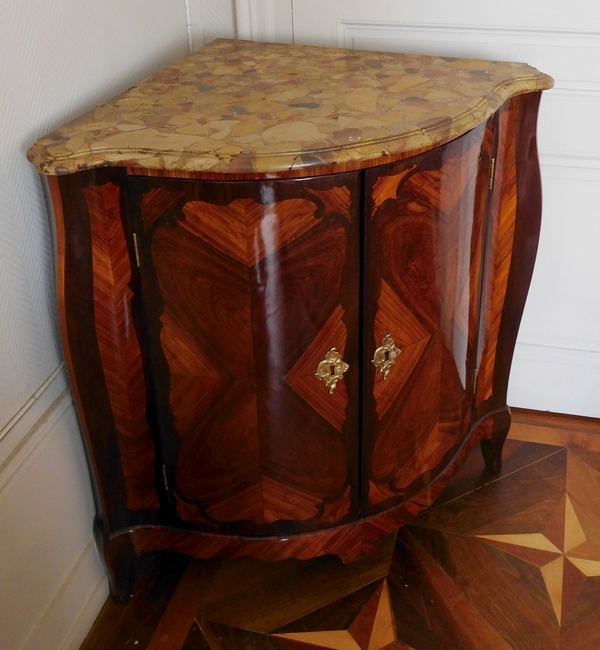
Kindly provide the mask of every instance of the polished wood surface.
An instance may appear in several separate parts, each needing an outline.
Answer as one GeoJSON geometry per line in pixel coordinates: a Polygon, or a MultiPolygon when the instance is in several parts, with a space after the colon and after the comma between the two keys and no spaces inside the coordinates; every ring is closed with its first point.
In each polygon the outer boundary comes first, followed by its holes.
{"type": "Polygon", "coordinates": [[[488,191],[492,157],[493,123],[483,125],[452,144],[401,164],[369,170],[366,175],[368,222],[366,264],[365,374],[367,399],[363,412],[363,456],[365,480],[369,487],[364,506],[367,513],[379,511],[421,490],[445,468],[471,427],[471,405],[475,378],[483,251],[488,208],[488,191]],[[386,378],[369,363],[381,341],[389,333],[401,352],[386,378]]]}
{"type": "MultiPolygon", "coordinates": [[[[499,140],[497,157],[500,167],[494,179],[495,194],[492,200],[491,252],[486,256],[490,264],[486,269],[486,278],[484,282],[484,321],[485,339],[481,367],[487,378],[487,383],[477,395],[476,407],[478,415],[490,410],[496,410],[506,406],[509,376],[519,328],[532,276],[540,233],[542,210],[542,195],[536,131],[538,109],[541,92],[514,98],[504,106],[499,115],[501,123],[498,133],[499,140]],[[489,387],[491,377],[491,394],[489,387]]],[[[481,444],[488,469],[498,472],[501,467],[502,448],[510,427],[509,411],[496,419],[491,440],[481,444]]]]}
{"type": "Polygon", "coordinates": [[[146,418],[146,398],[141,353],[132,315],[131,265],[120,213],[120,188],[111,183],[100,186],[88,186],[83,192],[89,213],[91,232],[93,292],[97,340],[111,408],[115,421],[121,461],[126,482],[127,508],[132,510],[159,509],[159,504],[154,483],[155,452],[146,418]]]}
{"type": "Polygon", "coordinates": [[[325,179],[256,185],[252,183],[203,183],[131,180],[133,203],[139,205],[139,241],[145,302],[149,309],[156,400],[167,416],[158,421],[166,473],[178,517],[198,530],[260,536],[298,532],[303,521],[306,531],[359,517],[356,451],[358,447],[358,261],[358,178],[354,175],[341,175],[325,179]],[[350,367],[332,393],[314,376],[320,360],[334,347],[350,367]]]}
{"type": "Polygon", "coordinates": [[[466,458],[473,445],[492,436],[493,415],[478,423],[438,477],[429,485],[408,499],[383,511],[357,521],[322,530],[317,534],[299,533],[276,537],[243,537],[232,534],[221,534],[206,532],[190,532],[163,526],[145,526],[115,534],[114,541],[128,539],[139,555],[158,550],[173,550],[198,558],[223,558],[246,557],[275,561],[291,558],[306,559],[333,554],[338,556],[347,563],[377,551],[384,537],[411,521],[418,514],[432,505],[466,458]]]}
{"type": "Polygon", "coordinates": [[[347,563],[379,549],[383,539],[433,504],[476,442],[481,442],[487,468],[499,472],[503,443],[511,422],[505,394],[514,345],[535,258],[541,206],[535,132],[539,94],[515,97],[485,123],[444,146],[402,161],[362,171],[294,180],[216,182],[134,175],[125,168],[86,171],[51,181],[57,219],[60,312],[68,366],[82,420],[101,513],[97,526],[115,598],[128,597],[135,558],[155,550],[176,550],[197,558],[251,557],[262,560],[306,559],[334,554],[347,563]],[[396,361],[382,373],[372,362],[379,348],[380,362],[396,361]]]}
{"type": "Polygon", "coordinates": [[[133,598],[124,604],[108,601],[81,650],[130,648],[174,650],[306,649],[315,648],[345,649],[482,650],[584,650],[600,644],[600,603],[597,586],[600,573],[600,520],[597,507],[600,470],[600,421],[515,411],[501,475],[482,472],[480,455],[474,450],[434,506],[395,535],[388,537],[376,554],[345,565],[332,556],[318,560],[269,562],[250,559],[194,561],[176,554],[147,554],[141,561],[133,598]]]}

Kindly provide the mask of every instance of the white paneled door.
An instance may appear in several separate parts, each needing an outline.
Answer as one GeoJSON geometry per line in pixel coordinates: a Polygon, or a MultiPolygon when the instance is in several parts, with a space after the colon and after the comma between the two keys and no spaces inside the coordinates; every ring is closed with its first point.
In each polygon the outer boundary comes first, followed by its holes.
{"type": "MultiPolygon", "coordinates": [[[[539,136],[545,199],[541,240],[535,274],[517,345],[508,402],[513,406],[600,417],[600,228],[600,16],[600,4],[595,0],[576,0],[566,3],[555,0],[467,0],[451,3],[440,0],[291,0],[289,8],[295,43],[349,48],[522,61],[532,64],[555,78],[557,88],[545,93],[540,111],[539,136]]],[[[251,0],[255,5],[265,0],[251,0]]]]}

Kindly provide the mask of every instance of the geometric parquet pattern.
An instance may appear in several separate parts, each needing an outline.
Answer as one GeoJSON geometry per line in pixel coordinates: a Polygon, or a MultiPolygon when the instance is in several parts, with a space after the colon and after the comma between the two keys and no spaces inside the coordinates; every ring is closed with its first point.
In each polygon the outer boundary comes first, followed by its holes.
{"type": "Polygon", "coordinates": [[[81,650],[126,648],[178,650],[401,650],[592,650],[600,647],[600,422],[523,413],[515,416],[510,439],[506,442],[502,475],[485,474],[477,447],[433,508],[383,543],[377,554],[346,565],[331,557],[308,561],[263,562],[252,559],[197,561],[173,554],[150,554],[141,560],[132,600],[118,606],[109,600],[81,650]]]}

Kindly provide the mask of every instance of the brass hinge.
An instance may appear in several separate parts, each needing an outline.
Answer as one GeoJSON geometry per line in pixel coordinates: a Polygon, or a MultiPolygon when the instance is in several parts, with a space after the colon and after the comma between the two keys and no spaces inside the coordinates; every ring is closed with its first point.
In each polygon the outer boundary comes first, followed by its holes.
{"type": "Polygon", "coordinates": [[[165,489],[167,491],[169,491],[169,487],[167,478],[166,467],[164,464],[162,467],[163,477],[165,489]]]}
{"type": "Polygon", "coordinates": [[[138,268],[141,266],[140,263],[139,249],[138,246],[137,235],[134,231],[133,234],[133,239],[135,254],[137,266],[138,268]]]}
{"type": "Polygon", "coordinates": [[[490,191],[493,187],[494,182],[495,162],[495,158],[492,158],[491,161],[490,170],[489,187],[490,191]]]}

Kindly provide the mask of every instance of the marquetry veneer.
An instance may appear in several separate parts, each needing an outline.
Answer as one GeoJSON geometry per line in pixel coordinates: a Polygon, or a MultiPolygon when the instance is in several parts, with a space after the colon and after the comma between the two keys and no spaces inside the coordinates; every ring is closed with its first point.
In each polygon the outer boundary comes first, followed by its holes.
{"type": "Polygon", "coordinates": [[[28,157],[49,179],[57,224],[59,305],[64,348],[97,489],[100,534],[115,598],[128,595],[134,558],[150,550],[171,549],[196,557],[310,558],[333,553],[347,562],[376,551],[381,540],[431,504],[478,440],[489,469],[498,472],[510,418],[506,395],[510,364],[536,252],[542,206],[535,131],[539,95],[552,81],[526,65],[218,41],[35,144],[28,157]]]}

